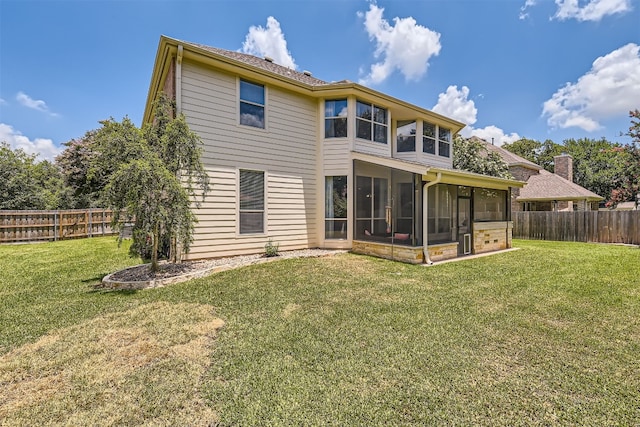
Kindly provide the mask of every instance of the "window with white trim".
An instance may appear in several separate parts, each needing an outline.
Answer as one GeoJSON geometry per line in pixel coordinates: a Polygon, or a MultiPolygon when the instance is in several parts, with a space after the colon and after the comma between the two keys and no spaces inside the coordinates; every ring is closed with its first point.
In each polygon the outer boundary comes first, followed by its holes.
{"type": "Polygon", "coordinates": [[[410,121],[398,121],[396,133],[397,137],[396,144],[396,148],[397,152],[415,152],[416,140],[416,120],[410,121]]]}
{"type": "Polygon", "coordinates": [[[439,156],[446,157],[450,157],[451,139],[451,132],[449,129],[443,128],[439,126],[438,129],[438,152],[439,156]]]}
{"type": "Polygon", "coordinates": [[[265,89],[264,85],[252,83],[244,80],[240,80],[240,119],[240,124],[265,129],[265,89]]]}
{"type": "Polygon", "coordinates": [[[385,144],[387,144],[388,118],[387,110],[372,104],[357,101],[356,108],[356,137],[358,138],[385,144]]]}
{"type": "Polygon", "coordinates": [[[347,176],[327,176],[325,179],[325,239],[347,239],[347,176]]]}
{"type": "Polygon", "coordinates": [[[430,154],[436,154],[436,125],[428,122],[423,122],[423,152],[430,154]]]}
{"type": "Polygon", "coordinates": [[[325,100],[325,138],[342,138],[347,137],[347,116],[348,112],[346,99],[341,99],[337,100],[325,100]]]}
{"type": "Polygon", "coordinates": [[[264,186],[265,180],[263,171],[240,170],[239,185],[239,234],[257,234],[264,233],[265,195],[264,186]]]}

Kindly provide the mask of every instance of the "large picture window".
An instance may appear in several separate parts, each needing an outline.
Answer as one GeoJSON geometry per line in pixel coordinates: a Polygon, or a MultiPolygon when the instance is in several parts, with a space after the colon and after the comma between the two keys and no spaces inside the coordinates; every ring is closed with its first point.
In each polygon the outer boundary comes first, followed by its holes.
{"type": "Polygon", "coordinates": [[[387,110],[383,108],[371,104],[358,101],[356,105],[356,137],[358,138],[385,144],[387,143],[387,132],[388,128],[387,117],[387,110]]]}
{"type": "Polygon", "coordinates": [[[474,221],[507,221],[507,192],[503,190],[497,190],[481,188],[476,188],[474,192],[474,221]]]}
{"type": "Polygon", "coordinates": [[[338,138],[347,137],[347,99],[342,99],[340,100],[329,100],[325,101],[325,138],[338,138]]]}
{"type": "Polygon", "coordinates": [[[239,195],[239,234],[251,234],[264,233],[265,194],[264,189],[264,172],[260,171],[240,170],[239,195]]]}
{"type": "Polygon", "coordinates": [[[398,121],[396,135],[397,133],[397,152],[415,152],[416,138],[416,121],[398,121]]]}
{"type": "Polygon", "coordinates": [[[329,176],[325,178],[325,239],[347,239],[347,176],[329,176]]]}
{"type": "Polygon", "coordinates": [[[265,128],[265,87],[262,85],[251,83],[244,80],[240,80],[240,124],[260,128],[265,128]]]}

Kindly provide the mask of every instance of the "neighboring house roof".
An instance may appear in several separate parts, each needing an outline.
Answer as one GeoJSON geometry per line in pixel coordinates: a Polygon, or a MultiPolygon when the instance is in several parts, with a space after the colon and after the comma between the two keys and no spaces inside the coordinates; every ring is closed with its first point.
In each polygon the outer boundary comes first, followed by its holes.
{"type": "Polygon", "coordinates": [[[616,205],[615,210],[635,210],[636,208],[636,203],[632,201],[627,201],[629,202],[621,202],[616,205]]]}
{"type": "Polygon", "coordinates": [[[531,169],[537,170],[541,170],[542,167],[501,147],[492,144],[476,136],[471,136],[470,140],[476,141],[482,143],[488,151],[497,153],[502,159],[509,167],[522,166],[531,169]]]}
{"type": "Polygon", "coordinates": [[[532,175],[527,181],[527,185],[521,190],[519,196],[515,199],[520,202],[527,201],[531,201],[572,200],[576,200],[599,201],[605,199],[579,185],[565,179],[551,172],[541,169],[538,174],[532,175]]]}

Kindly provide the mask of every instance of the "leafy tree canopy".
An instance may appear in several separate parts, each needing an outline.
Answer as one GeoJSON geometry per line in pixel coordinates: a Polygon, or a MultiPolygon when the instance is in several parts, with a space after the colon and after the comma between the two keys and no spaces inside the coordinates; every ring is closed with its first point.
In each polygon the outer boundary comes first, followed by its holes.
{"type": "Polygon", "coordinates": [[[27,154],[23,149],[13,149],[3,141],[0,145],[0,209],[13,210],[40,209],[51,209],[68,208],[72,198],[64,184],[62,175],[58,167],[48,161],[36,162],[36,156],[27,154]]]}
{"type": "Polygon", "coordinates": [[[508,169],[508,166],[497,153],[488,150],[478,141],[472,138],[468,139],[458,136],[454,140],[454,146],[453,167],[459,169],[481,174],[503,178],[513,178],[508,169]]]}

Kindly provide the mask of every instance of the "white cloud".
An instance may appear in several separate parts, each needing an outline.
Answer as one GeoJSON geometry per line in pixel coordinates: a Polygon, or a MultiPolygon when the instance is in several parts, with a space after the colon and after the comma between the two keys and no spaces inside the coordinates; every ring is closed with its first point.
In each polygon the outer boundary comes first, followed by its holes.
{"type": "Polygon", "coordinates": [[[20,91],[16,96],[16,100],[22,105],[28,108],[40,111],[48,114],[55,117],[59,115],[51,111],[44,100],[34,100],[28,95],[20,91]]]}
{"type": "Polygon", "coordinates": [[[630,110],[637,108],[640,97],[640,46],[630,43],[604,56],[598,58],[593,62],[591,70],[579,78],[576,83],[569,83],[554,93],[550,99],[544,102],[542,116],[548,116],[547,122],[550,126],[559,128],[578,127],[590,132],[601,128],[600,120],[620,115],[626,115],[630,110]]]}
{"type": "Polygon", "coordinates": [[[608,15],[612,15],[620,13],[624,13],[631,10],[631,0],[590,0],[585,6],[580,6],[580,0],[554,0],[558,7],[557,11],[553,18],[564,20],[573,18],[579,21],[598,21],[608,15]]]}
{"type": "Polygon", "coordinates": [[[7,101],[2,98],[0,98],[0,105],[6,105],[7,103],[7,101]]]}
{"type": "Polygon", "coordinates": [[[477,120],[477,109],[473,100],[468,99],[469,93],[469,87],[463,86],[459,91],[457,86],[453,85],[448,87],[445,93],[441,93],[438,97],[438,102],[432,109],[433,111],[459,121],[468,125],[459,133],[464,137],[476,136],[499,145],[512,142],[521,138],[517,133],[513,133],[507,134],[501,129],[493,125],[487,126],[483,128],[475,128],[472,126],[477,120]]]}
{"type": "Polygon", "coordinates": [[[12,149],[22,149],[29,154],[37,154],[38,156],[37,160],[46,160],[53,161],[54,159],[61,151],[59,147],[55,146],[51,139],[39,138],[31,140],[20,132],[16,130],[11,126],[0,122],[0,142],[5,142],[9,144],[12,149]]]}
{"type": "Polygon", "coordinates": [[[242,52],[261,57],[269,56],[274,59],[275,63],[294,69],[298,69],[296,63],[287,48],[287,43],[278,21],[273,16],[268,16],[266,28],[259,26],[251,26],[243,44],[242,52]]]}
{"type": "Polygon", "coordinates": [[[364,24],[370,39],[376,42],[375,58],[383,57],[381,61],[371,65],[370,72],[367,76],[360,80],[360,84],[379,84],[389,77],[395,70],[399,70],[407,80],[418,80],[426,73],[430,58],[439,54],[441,48],[440,39],[440,34],[416,23],[414,17],[400,18],[393,18],[394,25],[390,25],[383,17],[384,8],[380,8],[375,4],[371,3],[369,9],[364,15],[360,12],[359,16],[364,16],[364,24]]]}
{"type": "Polygon", "coordinates": [[[526,19],[529,16],[527,11],[526,10],[536,4],[537,0],[526,0],[524,5],[521,7],[520,12],[519,19],[522,20],[526,19]]]}
{"type": "Polygon", "coordinates": [[[469,90],[468,86],[462,86],[461,90],[458,90],[457,86],[453,85],[448,87],[445,93],[438,94],[438,103],[434,106],[433,111],[448,117],[450,117],[469,125],[474,124],[477,120],[477,109],[473,100],[468,100],[469,90]]]}
{"type": "Polygon", "coordinates": [[[506,143],[511,143],[522,138],[518,133],[513,132],[509,134],[505,133],[502,129],[492,125],[483,128],[475,129],[477,128],[472,128],[468,131],[468,135],[462,135],[466,137],[472,136],[476,136],[486,141],[494,144],[500,146],[506,143]]]}

